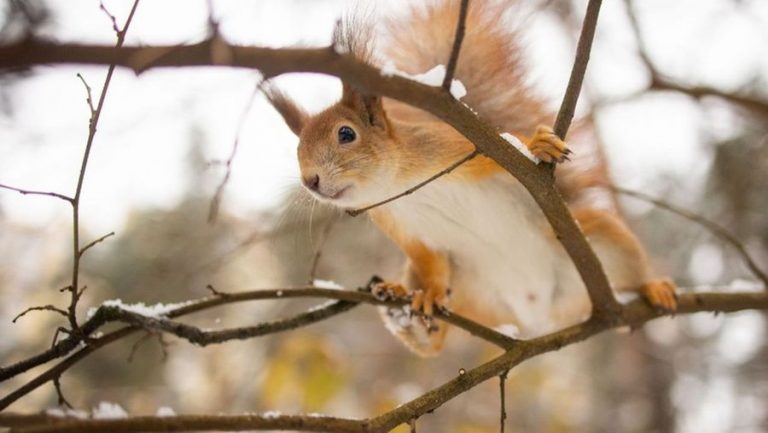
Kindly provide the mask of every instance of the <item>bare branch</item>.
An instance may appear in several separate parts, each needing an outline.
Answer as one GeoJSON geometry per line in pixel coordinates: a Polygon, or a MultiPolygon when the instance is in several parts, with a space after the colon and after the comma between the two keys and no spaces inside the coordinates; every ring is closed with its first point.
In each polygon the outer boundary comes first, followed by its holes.
{"type": "Polygon", "coordinates": [[[315,280],[317,271],[324,246],[329,237],[330,233],[338,220],[338,218],[330,218],[326,223],[320,238],[313,257],[312,262],[310,269],[308,283],[312,285],[315,280]]]}
{"type": "Polygon", "coordinates": [[[103,2],[103,0],[100,0],[100,8],[107,16],[111,21],[113,30],[117,34],[121,33],[117,23],[116,17],[111,13],[109,11],[106,7],[103,2]]]}
{"type": "Polygon", "coordinates": [[[505,389],[506,381],[509,371],[510,370],[506,370],[499,375],[500,401],[500,433],[504,433],[505,429],[505,421],[507,417],[506,408],[506,394],[505,389]]]}
{"type": "Polygon", "coordinates": [[[650,203],[660,208],[668,211],[701,225],[718,238],[731,245],[741,257],[746,265],[755,276],[762,281],[765,288],[768,289],[768,275],[760,268],[741,242],[723,226],[702,216],[677,206],[644,193],[616,186],[610,186],[615,192],[625,195],[650,203]]]}
{"type": "Polygon", "coordinates": [[[238,150],[241,133],[248,115],[257,95],[260,90],[264,79],[260,79],[251,94],[241,114],[236,131],[236,133],[229,156],[224,164],[226,170],[225,174],[217,188],[211,202],[209,209],[208,222],[210,223],[214,222],[218,214],[219,209],[224,190],[231,176],[231,167],[238,150]]]}
{"type": "Polygon", "coordinates": [[[455,162],[445,169],[437,173],[424,181],[419,183],[399,194],[363,208],[347,210],[346,213],[354,217],[359,215],[369,210],[388,203],[410,194],[416,191],[439,178],[450,173],[465,163],[475,158],[481,153],[476,149],[461,159],[455,162]]]}
{"type": "MultiPolygon", "coordinates": [[[[594,319],[536,339],[518,343],[501,355],[486,363],[470,370],[462,369],[454,379],[388,412],[373,418],[361,420],[343,419],[328,417],[307,417],[284,415],[265,417],[252,415],[220,416],[133,417],[124,419],[102,420],[77,420],[18,414],[0,413],[0,426],[13,426],[17,432],[57,432],[118,431],[122,432],[216,430],[240,431],[245,430],[266,430],[285,429],[303,431],[342,432],[387,432],[401,424],[408,423],[422,415],[434,410],[457,395],[491,378],[500,376],[513,367],[524,361],[540,354],[560,349],[610,329],[622,326],[638,327],[646,322],[670,313],[652,309],[644,300],[638,299],[626,305],[621,320],[614,323],[594,319]]],[[[677,314],[701,312],[730,312],[748,309],[768,309],[768,293],[762,292],[748,293],[692,293],[679,295],[677,314]]],[[[356,295],[360,292],[342,292],[356,295]]]]}
{"type": "Polygon", "coordinates": [[[65,317],[69,314],[65,311],[52,305],[46,305],[44,306],[40,306],[30,307],[18,314],[11,322],[15,324],[18,319],[24,316],[28,313],[34,311],[48,311],[55,312],[61,314],[65,317]]]}
{"type": "Polygon", "coordinates": [[[443,90],[449,93],[457,64],[462,42],[465,34],[467,13],[469,0],[461,0],[459,14],[455,35],[451,52],[442,86],[443,90]]]}
{"type": "MultiPolygon", "coordinates": [[[[72,334],[45,352],[7,367],[0,368],[0,382],[7,380],[32,368],[67,354],[79,346],[80,342],[105,324],[116,321],[126,322],[137,326],[128,326],[107,334],[102,337],[88,339],[88,346],[41,374],[0,400],[0,410],[57,376],[94,351],[141,329],[153,329],[171,333],[199,344],[210,344],[227,339],[255,337],[307,325],[345,311],[360,303],[389,306],[402,306],[407,304],[407,300],[383,301],[364,291],[350,291],[305,287],[299,288],[260,290],[241,292],[228,292],[224,295],[219,292],[213,296],[187,302],[182,306],[169,311],[165,317],[171,319],[227,304],[256,300],[319,297],[340,301],[291,318],[250,327],[203,333],[199,329],[165,319],[149,318],[112,307],[100,307],[91,318],[81,326],[81,334],[72,334]]],[[[489,342],[505,349],[515,346],[517,340],[454,313],[438,311],[437,317],[489,342]]]]}
{"type": "Polygon", "coordinates": [[[83,76],[79,73],[75,74],[82,83],[86,91],[86,102],[90,110],[90,117],[91,115],[90,121],[92,121],[96,111],[93,104],[92,94],[92,90],[91,88],[83,76]]]}
{"type": "MultiPolygon", "coordinates": [[[[98,124],[103,108],[116,65],[112,62],[109,66],[98,102],[94,109],[91,89],[81,74],[77,75],[85,86],[87,94],[87,100],[91,113],[89,124],[89,132],[81,164],[74,197],[71,202],[72,206],[73,254],[72,277],[70,288],[71,295],[68,310],[68,318],[71,329],[75,332],[79,332],[79,326],[76,315],[77,305],[80,298],[79,283],[80,260],[84,252],[93,245],[87,246],[81,250],[80,243],[80,198],[90,155],[97,129],[98,124]]],[[[112,20],[117,36],[116,49],[122,48],[125,36],[133,18],[140,0],[135,0],[123,27],[121,30],[117,30],[116,20],[101,2],[100,7],[112,20]]]]}
{"type": "Polygon", "coordinates": [[[72,198],[65,195],[53,192],[29,190],[22,189],[3,184],[0,184],[0,189],[4,189],[14,191],[19,193],[23,195],[33,195],[48,196],[60,199],[70,203],[71,204],[73,200],[72,198]]]}
{"type": "Polygon", "coordinates": [[[569,80],[564,97],[553,128],[556,135],[564,140],[571,123],[580,93],[589,59],[602,0],[590,0],[588,4],[587,9],[578,43],[574,62],[569,80]]]}
{"type": "Polygon", "coordinates": [[[80,250],[78,255],[81,257],[85,254],[85,252],[99,243],[102,242],[108,238],[115,235],[115,232],[111,232],[98,238],[88,244],[80,250]]]}
{"type": "MultiPolygon", "coordinates": [[[[698,99],[705,97],[715,97],[723,99],[732,104],[739,106],[764,117],[768,117],[768,100],[743,94],[728,92],[708,86],[694,86],[683,84],[663,75],[658,69],[649,55],[632,0],[624,0],[625,7],[638,48],[638,56],[649,72],[651,80],[648,90],[659,91],[672,91],[688,95],[693,98],[698,99]]],[[[630,98],[636,96],[630,94],[630,98]]]]}
{"type": "Polygon", "coordinates": [[[62,390],[60,380],[60,376],[53,379],[54,386],[57,394],[59,406],[64,406],[70,409],[74,408],[69,402],[64,395],[62,390]]]}
{"type": "MultiPolygon", "coordinates": [[[[575,265],[586,286],[592,305],[592,315],[608,320],[615,320],[621,312],[621,306],[616,300],[611,289],[601,263],[576,224],[569,210],[565,206],[559,211],[568,215],[562,217],[559,225],[554,222],[554,215],[545,210],[546,204],[536,199],[552,225],[556,233],[575,265]]],[[[571,123],[583,82],[591,50],[602,0],[589,0],[577,46],[576,54],[566,91],[553,127],[555,134],[564,140],[571,123]]],[[[562,202],[559,192],[555,189],[550,193],[552,202],[562,202]]],[[[542,169],[553,176],[555,165],[542,164],[542,169]]]]}
{"type": "MultiPolygon", "coordinates": [[[[650,320],[670,314],[652,309],[644,300],[639,299],[625,305],[623,316],[616,324],[605,321],[593,320],[544,336],[532,340],[521,342],[498,357],[478,367],[467,371],[441,386],[428,392],[417,398],[375,418],[370,419],[370,430],[376,432],[386,432],[418,415],[434,410],[449,400],[469,389],[510,369],[524,361],[540,354],[556,350],[568,345],[584,340],[594,335],[619,326],[628,326],[637,327],[650,320]]],[[[701,293],[680,295],[677,314],[691,313],[704,311],[729,312],[747,309],[768,309],[768,293],[701,293]]]]}
{"type": "Polygon", "coordinates": [[[0,414],[0,425],[12,426],[12,433],[51,433],[156,432],[220,431],[276,430],[339,433],[364,433],[370,431],[367,427],[366,421],[339,418],[327,416],[299,415],[258,415],[254,414],[242,415],[182,415],[161,417],[153,416],[140,416],[117,419],[86,419],[66,418],[41,415],[30,416],[26,415],[0,414]]]}

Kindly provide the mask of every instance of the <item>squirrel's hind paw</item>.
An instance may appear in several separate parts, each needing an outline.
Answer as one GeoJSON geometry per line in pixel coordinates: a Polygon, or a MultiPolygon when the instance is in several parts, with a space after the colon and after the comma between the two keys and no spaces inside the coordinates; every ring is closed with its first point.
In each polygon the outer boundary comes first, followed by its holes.
{"type": "Polygon", "coordinates": [[[561,163],[565,161],[570,160],[568,156],[571,152],[566,143],[558,137],[550,127],[545,125],[539,125],[536,130],[534,136],[529,139],[526,144],[531,153],[539,159],[549,163],[561,163]]]}
{"type": "Polygon", "coordinates": [[[677,310],[677,297],[675,293],[675,285],[670,279],[661,279],[648,282],[642,287],[641,292],[642,294],[653,307],[670,312],[673,312],[677,310]]]}

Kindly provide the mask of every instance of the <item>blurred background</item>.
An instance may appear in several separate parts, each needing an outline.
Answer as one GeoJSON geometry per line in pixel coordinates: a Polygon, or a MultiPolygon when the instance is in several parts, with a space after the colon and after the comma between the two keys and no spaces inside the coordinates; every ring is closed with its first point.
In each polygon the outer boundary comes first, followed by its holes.
{"type": "MultiPolygon", "coordinates": [[[[116,235],[88,252],[81,277],[88,287],[80,312],[114,297],[127,302],[174,302],[205,296],[208,283],[222,291],[302,285],[311,280],[314,257],[321,251],[314,276],[355,289],[375,274],[396,279],[403,257],[364,217],[353,218],[316,204],[300,191],[295,153],[297,140],[260,95],[253,96],[257,72],[219,68],[154,69],[139,76],[118,69],[111,85],[87,173],[81,206],[84,242],[115,230],[116,235]],[[211,202],[236,138],[239,146],[215,221],[208,221],[211,202]]],[[[720,97],[697,97],[655,85],[645,57],[663,78],[686,87],[706,86],[768,102],[768,3],[758,0],[642,0],[633,5],[640,41],[624,1],[604,2],[578,115],[594,122],[616,184],[650,193],[728,226],[762,265],[768,262],[768,115],[720,97]]],[[[152,414],[165,405],[179,413],[314,412],[361,418],[391,409],[498,354],[498,349],[455,330],[448,338],[447,349],[439,359],[416,359],[382,327],[374,308],[364,307],[298,331],[202,349],[169,337],[135,336],[99,352],[70,370],[62,379],[63,390],[74,407],[87,410],[102,401],[116,402],[132,414],[152,414]]],[[[507,384],[508,432],[768,432],[768,322],[764,313],[745,312],[728,315],[699,314],[659,320],[634,333],[612,332],[527,362],[512,371],[507,384]]],[[[22,188],[71,194],[75,187],[90,115],[80,72],[98,97],[106,67],[54,66],[0,74],[0,182],[22,188]]],[[[71,270],[71,223],[69,206],[58,200],[0,191],[0,365],[6,365],[46,348],[62,318],[44,313],[29,314],[13,325],[10,320],[27,306],[69,302],[57,289],[67,284],[71,270]]],[[[699,226],[643,202],[621,198],[624,211],[654,257],[657,268],[687,288],[727,290],[754,288],[753,277],[730,249],[699,226]]],[[[334,22],[356,2],[338,0],[212,1],[213,16],[225,37],[234,43],[274,46],[319,46],[329,44],[334,22]]],[[[565,0],[526,1],[519,16],[530,66],[530,80],[556,110],[564,91],[586,2],[565,0]]],[[[64,42],[115,43],[112,25],[95,0],[6,0],[0,10],[0,42],[8,43],[30,32],[64,42]]],[[[207,1],[143,1],[127,36],[127,44],[195,43],[210,35],[207,1]]],[[[419,431],[469,433],[498,431],[498,384],[494,380],[467,392],[419,421],[419,431]]],[[[206,328],[243,326],[287,316],[322,301],[242,303],[191,317],[188,322],[206,328]]],[[[341,86],[336,79],[304,74],[278,78],[278,84],[313,112],[338,98],[341,86]]],[[[56,406],[54,387],[46,385],[10,407],[17,411],[37,411],[56,406]]],[[[104,5],[123,23],[132,1],[108,0],[104,5]]],[[[382,16],[403,8],[403,1],[371,2],[382,16]]],[[[29,380],[35,371],[0,385],[3,395],[29,380]]]]}

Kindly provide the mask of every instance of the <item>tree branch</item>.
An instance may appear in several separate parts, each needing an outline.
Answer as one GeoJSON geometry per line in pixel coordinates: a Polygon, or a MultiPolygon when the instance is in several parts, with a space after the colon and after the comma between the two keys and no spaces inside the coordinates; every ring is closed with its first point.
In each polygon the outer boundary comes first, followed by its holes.
{"type": "Polygon", "coordinates": [[[647,194],[612,185],[609,187],[618,193],[644,201],[694,222],[702,226],[720,239],[731,245],[741,257],[754,276],[761,280],[765,288],[768,289],[768,275],[760,268],[741,242],[724,227],[717,223],[694,213],[662,200],[653,197],[647,194]]]}
{"type": "Polygon", "coordinates": [[[481,153],[476,149],[462,158],[441,171],[401,193],[363,208],[347,210],[346,213],[354,217],[359,215],[367,211],[411,194],[437,179],[450,173],[462,165],[478,156],[481,153]]]}
{"type": "MultiPolygon", "coordinates": [[[[101,306],[81,327],[81,335],[73,334],[55,344],[52,348],[40,354],[0,369],[0,383],[47,362],[66,355],[79,346],[81,342],[87,341],[88,345],[68,358],[34,378],[0,400],[1,411],[17,400],[47,382],[52,380],[95,350],[142,329],[157,330],[170,333],[197,344],[204,345],[235,339],[252,338],[308,325],[343,312],[360,303],[385,306],[401,306],[409,304],[406,300],[380,300],[366,291],[350,291],[305,287],[301,288],[260,290],[242,292],[217,293],[211,296],[188,302],[167,312],[163,317],[148,317],[112,306],[101,306]],[[170,320],[179,317],[227,304],[257,300],[300,298],[319,297],[340,301],[293,317],[254,326],[215,331],[206,331],[170,320]],[[113,322],[123,322],[131,325],[94,339],[89,337],[104,325],[113,322]]],[[[435,316],[501,348],[507,349],[515,345],[517,340],[454,313],[439,310],[435,316]]],[[[367,286],[378,280],[374,278],[367,286]]]]}
{"type": "MultiPolygon", "coordinates": [[[[516,178],[531,194],[552,226],[556,236],[572,259],[592,298],[594,308],[615,312],[617,303],[613,302],[607,279],[593,251],[574,221],[554,184],[550,171],[547,167],[535,165],[507,142],[491,127],[482,123],[470,109],[443,92],[441,88],[428,86],[397,75],[383,76],[379,70],[349,55],[342,55],[325,48],[313,49],[278,49],[227,45],[232,54],[227,66],[259,69],[266,78],[292,72],[312,72],[333,75],[368,93],[390,97],[430,112],[449,124],[475,144],[479,152],[491,158],[516,178]]],[[[223,62],[213,62],[210,57],[211,40],[192,45],[112,48],[108,47],[70,44],[59,44],[29,39],[0,48],[0,68],[15,68],[47,63],[116,64],[130,68],[138,73],[154,67],[169,66],[225,66],[223,62]]]]}
{"type": "MultiPolygon", "coordinates": [[[[88,105],[91,113],[89,123],[89,132],[81,164],[74,196],[70,202],[72,206],[73,232],[73,258],[71,284],[69,288],[71,295],[68,310],[68,317],[71,329],[75,333],[79,332],[79,326],[76,315],[78,302],[82,293],[79,284],[79,276],[80,264],[83,253],[98,242],[92,243],[81,249],[80,244],[80,199],[88,163],[99,121],[116,65],[112,62],[109,66],[98,102],[94,109],[90,87],[82,76],[78,74],[86,89],[88,105]]],[[[117,36],[116,49],[122,48],[125,36],[139,4],[139,0],[135,0],[123,27],[121,30],[117,30],[116,20],[101,2],[100,7],[111,19],[117,36]]]]}
{"type": "Polygon", "coordinates": [[[757,114],[768,118],[768,100],[740,94],[727,92],[708,86],[691,86],[680,83],[673,79],[664,76],[658,69],[648,53],[637,16],[635,12],[632,0],[624,0],[625,7],[638,47],[638,56],[649,72],[651,80],[648,90],[661,91],[672,91],[688,95],[696,99],[710,96],[723,99],[732,104],[740,106],[757,114]]]}
{"type": "Polygon", "coordinates": [[[459,15],[457,19],[457,25],[451,53],[446,67],[446,71],[442,85],[443,91],[450,93],[450,89],[458,62],[458,58],[465,33],[468,7],[469,0],[461,0],[459,15]]]}
{"type": "Polygon", "coordinates": [[[71,197],[61,194],[52,192],[29,190],[22,189],[7,185],[3,184],[0,184],[0,189],[4,189],[17,192],[23,195],[31,195],[48,196],[60,199],[70,203],[71,204],[73,200],[71,197]]]}
{"type": "MultiPolygon", "coordinates": [[[[272,416],[242,415],[197,416],[187,415],[172,417],[137,417],[109,420],[88,420],[64,419],[41,415],[0,414],[0,425],[12,427],[11,431],[20,433],[112,431],[117,432],[149,432],[190,431],[203,429],[233,431],[287,429],[300,431],[384,433],[436,409],[459,394],[491,378],[500,376],[511,368],[532,357],[573,344],[610,329],[623,326],[638,327],[651,320],[671,314],[653,309],[642,299],[638,299],[624,306],[624,315],[615,323],[593,320],[538,338],[517,343],[503,354],[476,368],[464,371],[448,382],[386,413],[369,419],[359,420],[322,417],[282,415],[272,416]]],[[[731,312],[749,309],[768,310],[768,292],[744,293],[702,293],[680,294],[677,314],[701,312],[731,312]]]]}

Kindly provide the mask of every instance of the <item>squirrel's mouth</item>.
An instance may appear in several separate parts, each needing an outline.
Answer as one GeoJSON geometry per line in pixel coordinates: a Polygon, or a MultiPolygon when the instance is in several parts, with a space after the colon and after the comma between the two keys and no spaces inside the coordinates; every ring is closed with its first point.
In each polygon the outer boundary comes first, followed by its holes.
{"type": "Polygon", "coordinates": [[[346,193],[353,185],[348,185],[334,192],[329,194],[319,190],[313,192],[322,199],[327,200],[334,201],[332,200],[337,200],[343,197],[346,193]]]}

